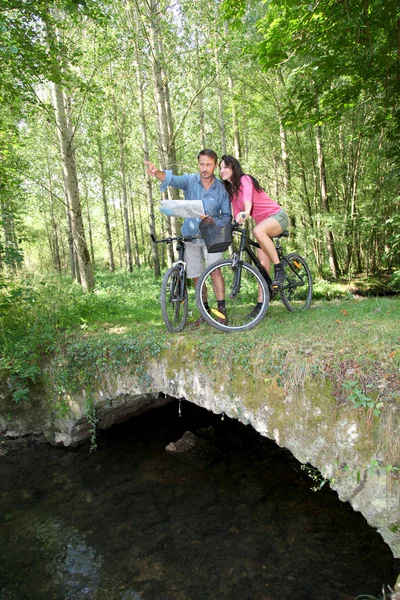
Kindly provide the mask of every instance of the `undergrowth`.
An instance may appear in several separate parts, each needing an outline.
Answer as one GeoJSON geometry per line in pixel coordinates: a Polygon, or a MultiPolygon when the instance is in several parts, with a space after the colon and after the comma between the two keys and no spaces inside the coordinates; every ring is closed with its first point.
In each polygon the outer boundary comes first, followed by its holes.
{"type": "Polygon", "coordinates": [[[68,410],[67,398],[69,394],[84,391],[86,402],[86,413],[89,425],[91,451],[96,448],[96,433],[97,419],[95,405],[95,398],[98,394],[100,384],[104,375],[111,372],[118,373],[127,368],[144,388],[150,388],[151,383],[147,368],[148,361],[158,356],[167,343],[164,335],[155,336],[153,331],[149,330],[135,336],[103,333],[99,336],[73,336],[66,338],[55,359],[49,365],[49,382],[54,392],[54,398],[53,409],[58,416],[63,416],[68,410]]]}
{"type": "MultiPolygon", "coordinates": [[[[67,277],[50,276],[15,279],[0,291],[0,380],[6,383],[15,402],[28,401],[32,383],[41,383],[43,375],[43,366],[52,361],[58,397],[74,389],[95,390],[96,382],[106,369],[134,365],[139,377],[145,377],[147,358],[169,344],[173,345],[178,338],[166,332],[160,313],[159,298],[161,280],[148,269],[144,268],[133,272],[97,273],[95,291],[89,295],[67,277]]],[[[310,309],[302,313],[288,313],[280,301],[272,302],[265,318],[259,326],[244,334],[222,334],[204,324],[198,329],[193,325],[198,315],[191,293],[189,322],[182,334],[184,353],[186,343],[195,349],[195,356],[211,371],[226,377],[233,387],[242,379],[257,389],[258,382],[279,386],[301,386],[307,378],[329,378],[333,383],[338,403],[346,403],[358,410],[372,411],[387,427],[391,424],[384,407],[389,404],[400,406],[400,301],[398,297],[356,298],[343,286],[339,297],[332,300],[314,300],[310,309]]],[[[95,427],[95,415],[90,410],[91,402],[88,398],[89,414],[95,427]]],[[[328,286],[327,281],[314,288],[322,290],[328,286]]],[[[63,410],[61,400],[57,410],[63,410]]]]}

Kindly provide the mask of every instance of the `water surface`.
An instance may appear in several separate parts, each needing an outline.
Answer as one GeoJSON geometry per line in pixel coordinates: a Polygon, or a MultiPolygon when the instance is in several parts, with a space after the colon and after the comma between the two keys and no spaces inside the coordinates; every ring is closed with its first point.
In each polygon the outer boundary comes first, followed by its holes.
{"type": "Polygon", "coordinates": [[[382,539],[350,505],[341,503],[334,492],[326,486],[316,494],[310,489],[313,484],[291,454],[240,423],[218,417],[185,401],[180,418],[175,403],[137,418],[101,434],[97,452],[91,455],[86,444],[74,450],[34,443],[0,458],[0,600],[351,600],[361,593],[375,595],[381,592],[383,583],[393,585],[400,568],[382,539]],[[165,452],[165,446],[188,430],[194,430],[214,426],[213,442],[218,446],[218,457],[204,469],[185,464],[165,452]]]}

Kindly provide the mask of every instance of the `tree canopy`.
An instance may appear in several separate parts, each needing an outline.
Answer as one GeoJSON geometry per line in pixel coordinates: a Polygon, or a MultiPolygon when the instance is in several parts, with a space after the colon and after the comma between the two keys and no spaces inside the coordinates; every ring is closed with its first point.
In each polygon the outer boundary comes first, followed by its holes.
{"type": "Polygon", "coordinates": [[[162,234],[180,226],[164,218],[157,210],[158,189],[144,172],[145,159],[178,172],[196,171],[197,150],[205,146],[238,156],[245,170],[256,176],[268,192],[287,209],[291,217],[291,245],[309,257],[316,277],[335,277],[357,273],[393,272],[399,256],[399,196],[398,192],[399,118],[399,9],[396,2],[321,0],[312,4],[290,0],[271,0],[262,4],[243,0],[216,0],[210,4],[181,0],[173,4],[159,0],[90,1],[54,0],[4,0],[0,14],[0,55],[1,63],[0,156],[2,231],[0,253],[3,270],[23,268],[68,271],[89,289],[93,286],[92,269],[152,266],[157,275],[170,259],[151,243],[149,233],[162,234]],[[20,257],[10,268],[9,256],[20,257]]]}

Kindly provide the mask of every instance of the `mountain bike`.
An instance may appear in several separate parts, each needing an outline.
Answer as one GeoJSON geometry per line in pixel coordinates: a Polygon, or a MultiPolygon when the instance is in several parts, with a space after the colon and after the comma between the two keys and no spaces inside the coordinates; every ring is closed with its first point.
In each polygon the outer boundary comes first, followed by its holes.
{"type": "Polygon", "coordinates": [[[189,236],[183,237],[170,237],[158,240],[151,233],[151,238],[154,243],[161,243],[172,244],[176,241],[176,249],[178,253],[178,261],[173,264],[167,271],[162,280],[160,300],[162,317],[168,330],[173,333],[180,332],[184,327],[186,323],[188,315],[187,269],[186,263],[184,259],[185,255],[186,242],[191,242],[194,238],[189,236]]]}
{"type": "Polygon", "coordinates": [[[223,259],[211,265],[203,271],[196,285],[196,302],[201,315],[208,324],[223,332],[249,330],[259,324],[267,312],[270,300],[278,294],[288,311],[296,311],[308,308],[312,298],[312,279],[309,267],[305,259],[297,253],[284,254],[281,241],[290,235],[287,230],[272,238],[275,244],[279,259],[283,266],[286,278],[281,287],[277,290],[272,288],[272,281],[270,275],[261,264],[253,248],[260,248],[259,244],[249,238],[244,229],[235,222],[232,226],[232,232],[239,237],[238,251],[233,254],[231,258],[223,259]],[[226,318],[218,309],[217,300],[213,292],[211,275],[217,269],[221,270],[225,283],[226,318]],[[249,263],[243,259],[244,254],[248,257],[249,263]]]}

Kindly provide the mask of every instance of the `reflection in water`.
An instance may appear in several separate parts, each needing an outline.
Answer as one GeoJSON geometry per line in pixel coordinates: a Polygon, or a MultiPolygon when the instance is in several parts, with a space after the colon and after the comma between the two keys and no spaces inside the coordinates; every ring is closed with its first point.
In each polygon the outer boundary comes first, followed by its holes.
{"type": "Polygon", "coordinates": [[[89,455],[87,445],[73,451],[38,444],[0,458],[0,600],[351,600],[360,593],[378,595],[384,584],[394,584],[400,566],[380,537],[349,505],[341,503],[334,492],[326,487],[318,493],[310,491],[311,482],[290,454],[239,423],[218,417],[184,402],[180,419],[177,405],[169,405],[102,434],[97,453],[89,455]],[[189,466],[166,454],[165,445],[181,437],[184,431],[210,427],[219,452],[216,460],[204,469],[189,466]]]}
{"type": "MultiPolygon", "coordinates": [[[[99,582],[99,575],[103,560],[94,548],[90,547],[76,529],[65,525],[61,518],[43,518],[22,512],[16,512],[12,515],[14,531],[18,531],[18,536],[14,538],[16,545],[14,549],[9,547],[9,573],[14,573],[9,583],[0,593],[0,598],[19,598],[21,593],[27,593],[34,598],[35,591],[32,587],[32,579],[29,583],[30,592],[26,592],[27,582],[21,580],[21,566],[31,566],[27,562],[38,567],[39,571],[47,574],[46,580],[51,580],[51,586],[45,585],[45,589],[53,590],[54,597],[64,598],[68,600],[84,598],[95,598],[99,582]],[[18,570],[12,562],[13,550],[18,554],[17,562],[18,570]],[[40,551],[40,557],[35,557],[36,551],[40,551]]],[[[7,562],[7,557],[1,558],[7,562]]]]}
{"type": "Polygon", "coordinates": [[[99,582],[99,572],[102,562],[101,556],[98,556],[95,550],[86,544],[84,540],[80,538],[79,534],[75,531],[67,540],[66,546],[64,540],[64,545],[48,566],[48,571],[63,592],[66,599],[72,599],[90,596],[94,598],[99,582]]]}

